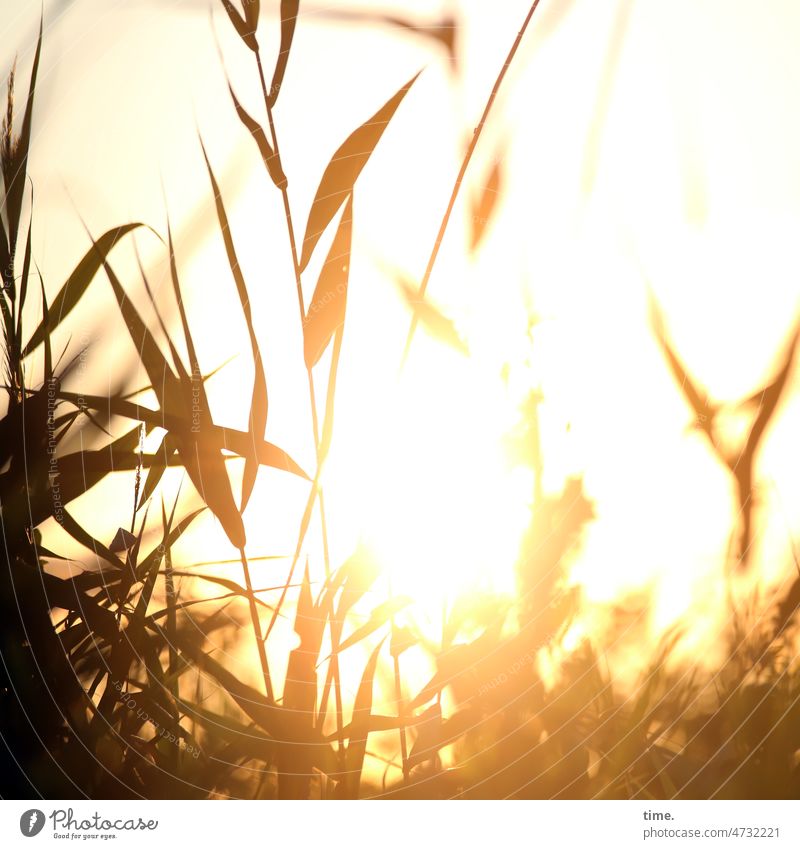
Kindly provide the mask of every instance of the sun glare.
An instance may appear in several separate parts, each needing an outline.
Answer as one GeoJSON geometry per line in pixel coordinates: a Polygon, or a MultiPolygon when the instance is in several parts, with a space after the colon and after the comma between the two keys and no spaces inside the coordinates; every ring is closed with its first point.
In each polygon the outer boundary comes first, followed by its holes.
{"type": "Polygon", "coordinates": [[[499,375],[481,369],[479,364],[427,339],[419,339],[421,355],[411,359],[401,378],[385,389],[379,406],[380,419],[364,439],[364,428],[352,428],[344,418],[341,423],[343,436],[326,471],[325,485],[331,496],[331,509],[349,511],[350,524],[390,576],[395,592],[407,594],[426,608],[435,609],[465,593],[484,592],[514,594],[514,570],[523,531],[529,520],[533,489],[530,474],[523,468],[510,466],[503,443],[516,415],[499,375]],[[359,434],[359,439],[348,441],[347,432],[359,434]]]}

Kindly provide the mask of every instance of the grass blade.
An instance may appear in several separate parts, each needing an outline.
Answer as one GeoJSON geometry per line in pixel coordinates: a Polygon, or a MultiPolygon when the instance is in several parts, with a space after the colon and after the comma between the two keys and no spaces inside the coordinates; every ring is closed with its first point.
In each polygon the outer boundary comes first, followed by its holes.
{"type": "Polygon", "coordinates": [[[26,357],[33,351],[54,331],[78,303],[97,272],[101,268],[114,245],[128,233],[144,225],[140,223],[133,223],[111,229],[96,240],[72,273],[54,299],[51,305],[47,324],[39,324],[23,350],[23,357],[26,357]]]}
{"type": "Polygon", "coordinates": [[[419,72],[394,94],[374,115],[351,134],[337,150],[323,174],[308,217],[300,262],[300,271],[306,268],[316,245],[325,230],[352,190],[359,176],[400,104],[419,75],[419,72]]]}
{"type": "Polygon", "coordinates": [[[201,145],[215,200],[215,204],[229,265],[233,276],[249,335],[254,366],[254,380],[249,417],[249,433],[252,437],[253,449],[245,456],[245,467],[243,475],[241,499],[241,511],[244,511],[254,486],[259,465],[255,444],[263,440],[268,414],[268,399],[266,379],[261,353],[254,326],[249,296],[243,274],[235,250],[227,215],[218,185],[204,147],[201,140],[201,145]]]}

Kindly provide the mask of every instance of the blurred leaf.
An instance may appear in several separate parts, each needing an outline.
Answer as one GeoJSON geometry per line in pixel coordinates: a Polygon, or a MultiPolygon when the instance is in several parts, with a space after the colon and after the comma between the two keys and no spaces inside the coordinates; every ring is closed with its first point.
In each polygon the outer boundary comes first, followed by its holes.
{"type": "Polygon", "coordinates": [[[280,91],[287,66],[290,51],[293,39],[300,5],[299,0],[281,0],[280,8],[281,20],[281,36],[279,53],[268,96],[269,109],[274,108],[280,91]]]}
{"type": "Polygon", "coordinates": [[[777,606],[774,619],[774,637],[776,638],[786,630],[792,622],[800,613],[800,576],[793,581],[793,582],[788,592],[777,606]]]}
{"type": "MultiPolygon", "coordinates": [[[[252,13],[247,17],[251,20],[246,20],[236,8],[230,0],[222,0],[222,4],[239,36],[249,49],[255,52],[259,49],[255,36],[257,21],[252,21],[252,13]]],[[[245,0],[246,5],[251,0],[245,0]]]]}
{"type": "Polygon", "coordinates": [[[411,603],[411,599],[406,596],[396,596],[381,604],[372,611],[368,620],[365,624],[354,630],[339,646],[339,651],[343,651],[359,642],[387,623],[391,617],[411,603]]]}
{"type": "Polygon", "coordinates": [[[76,267],[51,304],[47,324],[41,323],[34,332],[23,350],[23,356],[27,357],[33,351],[48,337],[78,303],[97,272],[103,264],[112,247],[129,232],[146,225],[139,223],[133,223],[109,230],[96,241],[76,267]]]}
{"type": "Polygon", "coordinates": [[[393,275],[409,308],[430,335],[434,338],[466,356],[469,352],[468,348],[459,335],[452,321],[444,315],[441,311],[425,298],[419,296],[419,288],[413,285],[409,279],[399,271],[395,270],[393,275]]]}
{"type": "Polygon", "coordinates": [[[500,157],[494,159],[492,168],[482,188],[481,194],[477,201],[473,198],[470,221],[471,225],[470,229],[469,250],[472,255],[476,252],[485,236],[493,214],[496,210],[501,191],[502,169],[500,157]]]}
{"type": "Polygon", "coordinates": [[[458,69],[458,58],[456,50],[456,41],[458,25],[455,19],[450,16],[444,16],[438,23],[430,24],[424,24],[416,23],[408,18],[390,14],[378,13],[366,10],[352,10],[324,9],[319,13],[327,17],[344,21],[388,26],[402,30],[424,39],[430,40],[437,43],[445,49],[453,72],[458,69]]]}
{"type": "Polygon", "coordinates": [[[305,362],[308,369],[312,368],[320,359],[336,330],[343,325],[345,318],[351,255],[353,195],[352,192],[349,197],[341,220],[326,260],[321,271],[303,326],[305,362]]]}
{"type": "Polygon", "coordinates": [[[317,242],[347,197],[352,191],[356,181],[401,102],[419,75],[413,77],[363,125],[353,132],[334,154],[322,177],[310,210],[303,243],[300,270],[304,270],[307,266],[317,242]]]}

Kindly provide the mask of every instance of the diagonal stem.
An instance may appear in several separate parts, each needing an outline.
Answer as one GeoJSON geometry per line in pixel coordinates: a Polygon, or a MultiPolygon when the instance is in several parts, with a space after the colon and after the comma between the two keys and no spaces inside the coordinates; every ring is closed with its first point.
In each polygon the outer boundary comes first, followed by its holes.
{"type": "MultiPolygon", "coordinates": [[[[493,86],[479,123],[475,129],[458,174],[435,241],[418,293],[419,299],[424,298],[429,282],[435,264],[467,170],[501,85],[511,64],[540,0],[534,0],[493,86]]],[[[417,312],[412,315],[401,362],[401,370],[407,359],[418,322],[417,312]]]]}

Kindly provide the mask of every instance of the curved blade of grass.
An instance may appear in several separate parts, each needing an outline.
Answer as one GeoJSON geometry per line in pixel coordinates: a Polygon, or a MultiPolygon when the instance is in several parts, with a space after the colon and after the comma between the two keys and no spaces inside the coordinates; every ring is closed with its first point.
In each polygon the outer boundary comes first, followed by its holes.
{"type": "Polygon", "coordinates": [[[249,418],[249,432],[252,437],[254,449],[245,457],[245,467],[243,475],[240,511],[244,511],[254,486],[259,465],[255,449],[257,442],[263,440],[268,416],[268,397],[265,373],[261,353],[254,326],[249,296],[240,264],[237,257],[228,219],[219,187],[201,139],[201,146],[215,200],[215,204],[229,265],[234,279],[242,310],[248,330],[254,367],[254,379],[249,418]]]}
{"type": "Polygon", "coordinates": [[[421,72],[418,72],[385,103],[374,115],[351,134],[334,154],[322,177],[309,213],[299,266],[301,272],[307,267],[316,244],[352,189],[400,104],[421,72]]]}
{"type": "Polygon", "coordinates": [[[282,85],[288,62],[289,55],[294,35],[300,5],[299,0],[281,0],[280,8],[281,22],[281,35],[279,53],[269,92],[268,103],[270,109],[274,108],[282,85]]]}
{"type": "Polygon", "coordinates": [[[97,272],[102,266],[111,249],[120,239],[133,230],[146,225],[139,223],[133,223],[120,227],[114,228],[105,233],[92,245],[53,300],[47,325],[41,324],[36,329],[23,349],[23,357],[26,357],[33,351],[51,334],[78,303],[97,272]]]}
{"type": "MultiPolygon", "coordinates": [[[[533,0],[527,14],[495,81],[478,124],[472,136],[457,176],[430,255],[418,292],[420,298],[424,298],[435,265],[466,173],[500,88],[530,23],[539,5],[540,0],[533,0]]],[[[415,313],[412,318],[404,347],[401,362],[404,366],[408,356],[419,318],[415,313]]]]}
{"type": "Polygon", "coordinates": [[[311,369],[320,359],[337,329],[343,325],[345,318],[351,254],[352,234],[353,195],[351,193],[329,252],[320,274],[316,287],[303,324],[305,362],[307,369],[311,369]]]}

